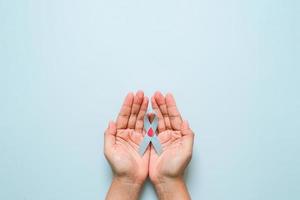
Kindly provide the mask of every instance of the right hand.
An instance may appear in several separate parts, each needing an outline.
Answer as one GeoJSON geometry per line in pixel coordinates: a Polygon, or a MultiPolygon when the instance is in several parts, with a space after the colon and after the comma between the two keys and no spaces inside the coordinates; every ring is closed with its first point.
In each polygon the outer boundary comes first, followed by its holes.
{"type": "Polygon", "coordinates": [[[129,93],[126,97],[120,112],[117,119],[116,123],[112,122],[109,123],[109,126],[105,133],[105,145],[104,149],[105,155],[107,159],[111,166],[114,173],[114,179],[121,180],[133,184],[142,185],[146,179],[148,175],[148,168],[150,151],[148,148],[143,156],[139,156],[138,149],[139,145],[143,138],[143,123],[144,117],[147,111],[148,103],[148,98],[143,95],[145,94],[141,91],[138,91],[135,96],[133,93],[129,93]]]}

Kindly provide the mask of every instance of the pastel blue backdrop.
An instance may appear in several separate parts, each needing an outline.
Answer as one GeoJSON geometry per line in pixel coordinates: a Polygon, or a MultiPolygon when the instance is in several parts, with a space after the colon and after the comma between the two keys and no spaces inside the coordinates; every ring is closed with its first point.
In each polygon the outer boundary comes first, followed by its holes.
{"type": "MultiPolygon", "coordinates": [[[[59,200],[104,199],[112,174],[103,154],[103,132],[110,119],[115,119],[126,92],[143,89],[149,97],[157,90],[174,93],[183,116],[189,121],[196,134],[193,158],[186,175],[186,181],[192,198],[204,200],[296,200],[300,199],[300,161],[299,157],[300,109],[299,12],[299,0],[253,0],[249,1],[231,0],[168,0],[162,1],[126,0],[88,0],[84,1],[72,0],[0,0],[0,200],[59,200]]],[[[157,199],[152,186],[148,180],[142,192],[141,199],[157,199]]]]}

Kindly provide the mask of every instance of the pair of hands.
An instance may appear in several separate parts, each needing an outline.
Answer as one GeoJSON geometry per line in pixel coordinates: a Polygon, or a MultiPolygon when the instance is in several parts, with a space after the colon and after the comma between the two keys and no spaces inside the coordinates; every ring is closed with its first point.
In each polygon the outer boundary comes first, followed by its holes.
{"type": "Polygon", "coordinates": [[[142,186],[148,176],[154,185],[157,193],[160,199],[189,199],[189,195],[186,188],[183,178],[184,171],[191,158],[192,154],[194,135],[187,122],[183,120],[176,106],[176,102],[171,93],[164,96],[160,92],[156,92],[151,99],[152,107],[158,118],[158,137],[163,149],[162,155],[157,155],[152,145],[149,146],[142,157],[138,152],[139,145],[146,133],[143,128],[145,114],[152,121],[155,114],[146,114],[149,100],[141,90],[135,94],[129,93],[126,97],[116,121],[116,122],[111,121],[105,133],[105,138],[104,153],[114,172],[114,178],[111,186],[106,198],[111,199],[137,199],[142,186]]]}

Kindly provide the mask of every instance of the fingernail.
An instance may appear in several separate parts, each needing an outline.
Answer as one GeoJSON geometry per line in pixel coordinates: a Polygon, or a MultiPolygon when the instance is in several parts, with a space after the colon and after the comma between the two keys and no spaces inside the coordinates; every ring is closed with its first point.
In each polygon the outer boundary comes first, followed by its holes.
{"type": "Polygon", "coordinates": [[[171,92],[167,92],[166,95],[167,96],[172,96],[172,93],[171,92]]]}
{"type": "Polygon", "coordinates": [[[144,96],[144,92],[142,90],[138,90],[136,94],[139,98],[142,98],[144,96]]]}
{"type": "Polygon", "coordinates": [[[126,97],[133,96],[134,96],[134,93],[132,92],[128,92],[126,96],[126,97]]]}

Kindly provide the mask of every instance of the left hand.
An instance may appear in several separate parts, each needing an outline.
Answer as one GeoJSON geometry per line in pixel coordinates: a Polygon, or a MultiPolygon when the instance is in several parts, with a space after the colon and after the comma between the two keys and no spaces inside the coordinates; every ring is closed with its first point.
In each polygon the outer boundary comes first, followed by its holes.
{"type": "Polygon", "coordinates": [[[177,108],[174,98],[172,94],[168,94],[164,97],[160,92],[156,92],[151,100],[153,109],[156,113],[158,117],[159,121],[158,128],[158,137],[162,145],[163,149],[163,153],[158,156],[154,149],[152,145],[151,147],[150,156],[149,173],[150,178],[154,185],[157,185],[166,182],[170,181],[174,181],[178,182],[183,181],[183,177],[184,171],[191,159],[192,155],[194,135],[187,122],[182,120],[181,116],[177,108]]]}

